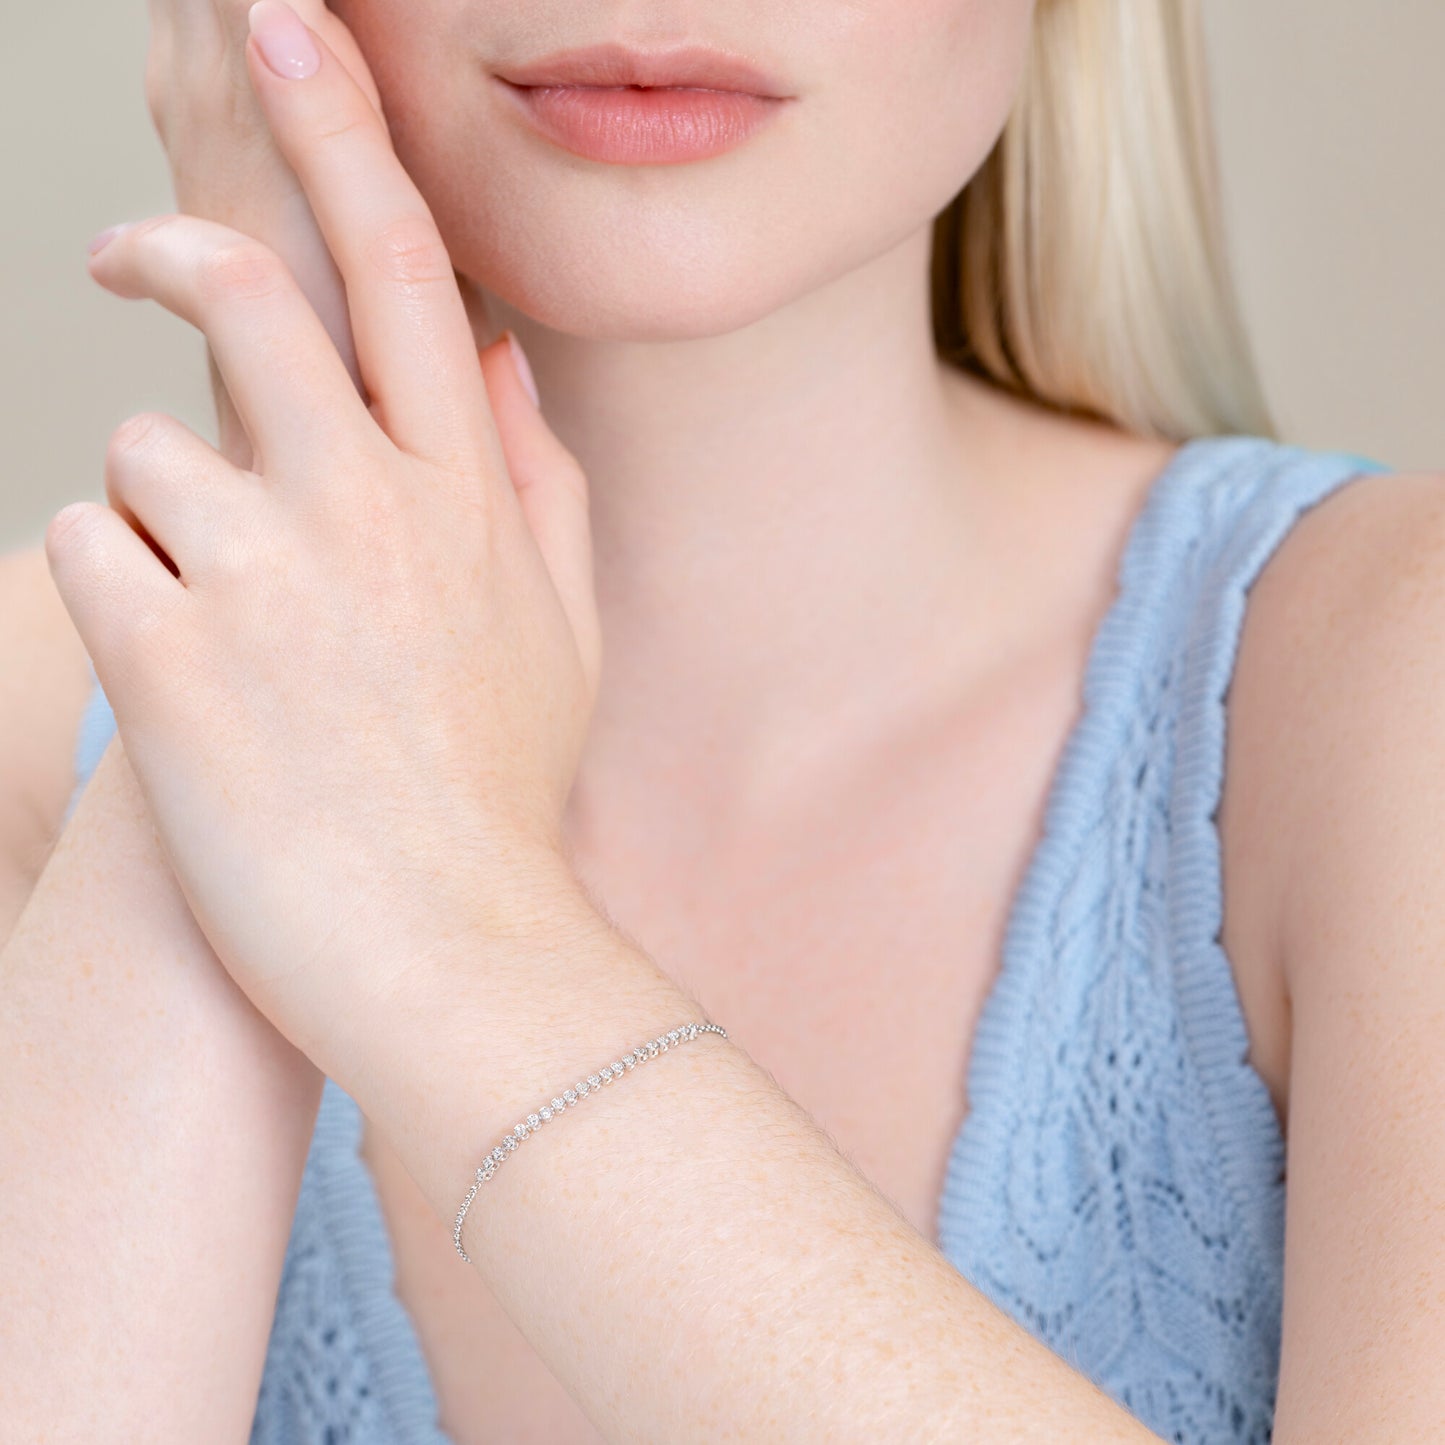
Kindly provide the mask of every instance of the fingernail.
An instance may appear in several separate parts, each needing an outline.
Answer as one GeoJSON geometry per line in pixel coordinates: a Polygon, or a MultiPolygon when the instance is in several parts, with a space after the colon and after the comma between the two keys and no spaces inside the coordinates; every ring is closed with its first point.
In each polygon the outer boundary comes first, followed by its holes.
{"type": "Polygon", "coordinates": [[[516,334],[508,328],[507,335],[515,368],[522,384],[536,406],[540,406],[539,394],[532,370],[516,334]]]}
{"type": "Polygon", "coordinates": [[[281,0],[258,0],[248,11],[249,28],[268,67],[279,76],[290,79],[305,79],[316,73],[320,64],[320,54],[307,28],[294,11],[281,0]]]}
{"type": "Polygon", "coordinates": [[[131,223],[123,222],[109,227],[95,235],[88,243],[88,253],[93,256],[103,249],[112,240],[131,223]]]}

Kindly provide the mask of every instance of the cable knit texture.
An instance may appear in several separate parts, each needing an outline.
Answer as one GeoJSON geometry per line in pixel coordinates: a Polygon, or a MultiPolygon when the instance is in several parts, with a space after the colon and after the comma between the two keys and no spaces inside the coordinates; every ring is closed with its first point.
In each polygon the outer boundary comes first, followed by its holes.
{"type": "MultiPolygon", "coordinates": [[[[1187,442],[1155,480],[1127,535],[1113,599],[1092,641],[1081,708],[1052,779],[1042,830],[1007,920],[1000,969],[976,1028],[966,1084],[970,1110],[949,1152],[938,1218],[944,1253],[993,1300],[1167,1440],[1186,1445],[1259,1445],[1270,1438],[1281,1339],[1284,1143],[1265,1083],[1246,1060],[1248,1039],[1229,962],[1218,941],[1222,916],[1221,859],[1215,818],[1223,782],[1226,698],[1250,584],[1304,510],[1352,478],[1388,470],[1368,458],[1235,435],[1187,442]]],[[[449,1445],[437,1423],[436,1396],[410,1320],[392,1292],[392,1253],[372,1181],[357,1153],[362,1118],[353,1100],[328,1079],[302,1183],[251,1436],[252,1445],[449,1445]]],[[[81,726],[73,804],[116,726],[98,685],[81,726]]]]}

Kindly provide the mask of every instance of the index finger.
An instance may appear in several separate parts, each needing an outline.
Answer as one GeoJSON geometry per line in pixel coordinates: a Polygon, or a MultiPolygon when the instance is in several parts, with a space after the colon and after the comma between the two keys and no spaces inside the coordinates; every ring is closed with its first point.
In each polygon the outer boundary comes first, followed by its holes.
{"type": "Polygon", "coordinates": [[[250,8],[246,61],[278,146],[300,181],[346,287],[358,365],[378,420],[395,444],[417,456],[457,470],[501,452],[471,328],[448,254],[427,204],[395,154],[383,119],[339,60],[282,0],[260,0],[250,8]]]}

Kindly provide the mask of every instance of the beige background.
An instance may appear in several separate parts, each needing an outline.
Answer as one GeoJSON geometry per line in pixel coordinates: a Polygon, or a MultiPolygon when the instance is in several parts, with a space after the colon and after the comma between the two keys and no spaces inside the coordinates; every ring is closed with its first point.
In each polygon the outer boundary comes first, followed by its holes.
{"type": "MultiPolygon", "coordinates": [[[[1289,440],[1359,451],[1399,466],[1445,468],[1445,84],[1445,5],[1438,0],[1206,0],[1229,227],[1240,285],[1271,399],[1289,440]]],[[[91,283],[84,269],[84,242],[106,224],[171,209],[168,177],[141,89],[147,31],[142,0],[87,4],[82,24],[72,4],[11,6],[0,56],[0,135],[4,136],[0,249],[0,378],[6,446],[0,482],[0,549],[39,542],[46,520],[68,500],[103,497],[101,468],[107,437],[123,417],[148,408],[171,412],[208,437],[215,432],[199,336],[153,303],[119,301],[91,283]]]]}

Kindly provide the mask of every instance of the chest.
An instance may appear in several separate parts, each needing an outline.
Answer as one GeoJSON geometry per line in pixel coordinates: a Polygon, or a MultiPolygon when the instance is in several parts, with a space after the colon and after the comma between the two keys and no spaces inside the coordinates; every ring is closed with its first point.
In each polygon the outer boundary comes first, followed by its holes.
{"type": "MultiPolygon", "coordinates": [[[[623,841],[602,839],[576,853],[579,873],[610,914],[693,991],[713,1017],[828,1131],[840,1148],[922,1234],[938,1243],[935,1218],[949,1154],[968,1107],[965,1084],[975,1025],[999,971],[1010,906],[1038,841],[1048,787],[1071,712],[1065,698],[996,724],[964,746],[887,764],[873,787],[860,778],[836,814],[754,837],[746,851],[715,847],[706,866],[642,867],[623,841]]],[[[382,1140],[367,1131],[362,1145],[393,1245],[396,1293],[412,1320],[439,1399],[440,1421],[457,1445],[595,1445],[601,1438],[473,1272],[458,1267],[449,1233],[382,1140]]],[[[1246,917],[1227,910],[1225,938],[1234,940],[1242,1003],[1263,1055],[1274,1027],[1246,917]]]]}

